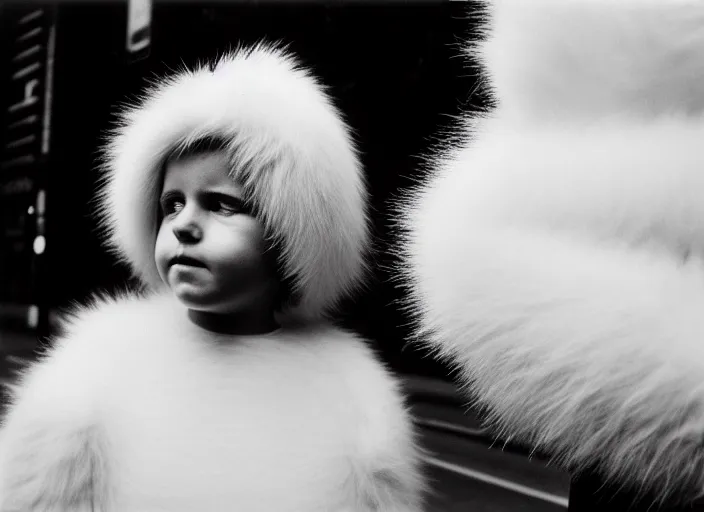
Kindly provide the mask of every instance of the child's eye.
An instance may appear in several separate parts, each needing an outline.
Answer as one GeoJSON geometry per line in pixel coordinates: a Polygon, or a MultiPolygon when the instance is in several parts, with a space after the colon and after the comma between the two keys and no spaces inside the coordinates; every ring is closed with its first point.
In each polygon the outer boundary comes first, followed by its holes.
{"type": "Polygon", "coordinates": [[[184,200],[180,197],[171,195],[162,198],[160,202],[163,216],[168,216],[177,213],[183,209],[184,205],[184,200]]]}
{"type": "Polygon", "coordinates": [[[212,211],[219,214],[228,216],[246,212],[245,211],[244,202],[237,198],[225,195],[215,194],[209,198],[208,204],[208,208],[212,211]]]}

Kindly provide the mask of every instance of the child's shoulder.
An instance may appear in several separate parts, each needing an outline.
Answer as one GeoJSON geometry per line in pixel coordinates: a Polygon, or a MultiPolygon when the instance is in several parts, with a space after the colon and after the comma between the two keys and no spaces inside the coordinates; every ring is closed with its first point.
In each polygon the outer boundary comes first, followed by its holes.
{"type": "Polygon", "coordinates": [[[281,333],[282,337],[294,337],[296,342],[292,344],[298,350],[307,350],[315,360],[316,364],[341,377],[347,386],[354,389],[354,393],[362,397],[376,396],[377,400],[383,397],[394,402],[398,399],[399,389],[399,382],[377,352],[372,342],[353,332],[330,324],[320,324],[281,333]]]}
{"type": "Polygon", "coordinates": [[[59,322],[59,333],[56,337],[54,345],[59,348],[65,345],[89,344],[103,349],[107,345],[117,341],[123,346],[135,338],[142,338],[154,329],[161,330],[179,323],[180,319],[185,317],[183,309],[170,295],[162,294],[143,295],[125,292],[111,295],[105,294],[94,295],[83,305],[75,306],[63,314],[59,322]]]}
{"type": "Polygon", "coordinates": [[[180,317],[186,316],[177,309],[177,304],[167,296],[157,295],[147,296],[123,293],[112,295],[103,294],[94,296],[85,304],[74,307],[60,318],[58,331],[49,347],[25,373],[23,381],[31,381],[34,375],[48,376],[63,372],[76,378],[85,379],[92,375],[98,380],[104,380],[109,376],[107,370],[124,358],[136,355],[148,348],[147,340],[161,340],[171,331],[177,332],[180,317]]]}
{"type": "Polygon", "coordinates": [[[285,342],[289,340],[294,342],[291,346],[298,346],[302,350],[315,352],[317,358],[329,359],[333,365],[336,361],[343,361],[349,363],[369,364],[377,368],[380,363],[369,342],[353,332],[328,323],[320,323],[311,325],[298,326],[291,328],[282,328],[277,335],[285,342]]]}
{"type": "Polygon", "coordinates": [[[94,324],[108,326],[123,325],[126,320],[138,320],[144,322],[151,318],[155,320],[163,314],[170,314],[179,306],[170,294],[161,294],[157,293],[143,294],[127,291],[112,293],[96,293],[81,304],[77,304],[63,311],[59,321],[62,332],[68,334],[76,332],[89,327],[94,324]]]}

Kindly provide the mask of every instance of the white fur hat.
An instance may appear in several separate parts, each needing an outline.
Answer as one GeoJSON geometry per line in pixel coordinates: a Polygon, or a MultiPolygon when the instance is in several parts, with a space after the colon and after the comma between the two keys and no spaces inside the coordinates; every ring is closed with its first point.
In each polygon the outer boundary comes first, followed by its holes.
{"type": "Polygon", "coordinates": [[[290,283],[295,301],[284,308],[284,317],[299,319],[311,319],[323,316],[358,285],[364,271],[364,253],[369,241],[366,188],[361,166],[347,127],[322,86],[285,51],[263,45],[241,49],[219,58],[216,63],[180,72],[151,88],[139,104],[122,113],[105,151],[105,181],[99,196],[99,215],[107,233],[108,245],[150,289],[163,287],[154,259],[158,197],[164,159],[174,149],[204,137],[217,137],[228,141],[233,177],[243,185],[268,232],[279,244],[280,263],[285,279],[290,283]]]}

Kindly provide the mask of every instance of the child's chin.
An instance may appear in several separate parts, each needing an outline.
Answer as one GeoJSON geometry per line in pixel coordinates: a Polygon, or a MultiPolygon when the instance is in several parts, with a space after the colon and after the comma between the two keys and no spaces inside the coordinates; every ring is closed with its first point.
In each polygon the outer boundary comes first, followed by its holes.
{"type": "Polygon", "coordinates": [[[190,309],[201,311],[210,311],[211,305],[207,295],[201,291],[190,287],[179,286],[172,288],[172,290],[175,296],[183,305],[190,309]]]}

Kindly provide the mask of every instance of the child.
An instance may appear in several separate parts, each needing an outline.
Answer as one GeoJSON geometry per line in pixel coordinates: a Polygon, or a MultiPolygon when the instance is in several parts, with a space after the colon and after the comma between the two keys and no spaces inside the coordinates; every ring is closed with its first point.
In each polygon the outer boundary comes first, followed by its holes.
{"type": "MultiPolygon", "coordinates": [[[[630,493],[630,503],[622,501],[613,510],[626,510],[638,496],[644,511],[660,501],[689,499],[704,492],[704,153],[704,4],[700,2],[642,2],[635,0],[496,0],[489,3],[481,41],[470,48],[491,84],[495,109],[467,117],[460,131],[468,142],[435,157],[436,173],[406,207],[408,277],[422,328],[430,345],[458,368],[469,391],[487,409],[489,422],[501,436],[552,454],[576,474],[598,472],[607,498],[617,492],[630,493]]],[[[606,505],[571,501],[571,509],[606,510],[606,505]]]]}
{"type": "Polygon", "coordinates": [[[146,292],[101,299],[76,313],[51,351],[23,376],[0,436],[0,511],[251,511],[292,512],[412,511],[421,509],[419,461],[413,430],[398,385],[363,341],[325,321],[337,302],[355,289],[364,273],[363,255],[369,241],[363,176],[345,124],[316,80],[283,51],[261,46],[224,56],[212,67],[183,72],[151,90],[140,106],[125,113],[107,151],[106,182],[99,201],[112,246],[145,284],[146,292]]]}

